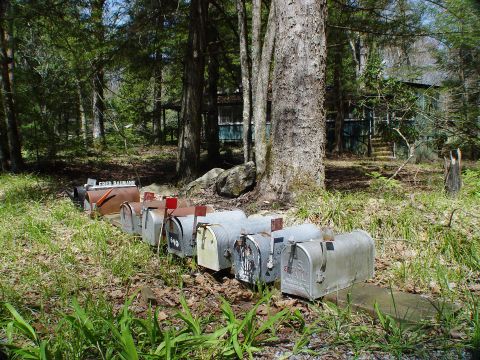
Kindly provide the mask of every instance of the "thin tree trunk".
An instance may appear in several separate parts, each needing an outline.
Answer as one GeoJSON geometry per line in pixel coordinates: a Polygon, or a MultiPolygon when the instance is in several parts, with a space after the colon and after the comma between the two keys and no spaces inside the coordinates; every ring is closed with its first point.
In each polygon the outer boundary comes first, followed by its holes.
{"type": "Polygon", "coordinates": [[[277,27],[275,54],[272,126],[272,145],[269,157],[267,175],[262,184],[262,191],[272,191],[278,198],[287,199],[295,195],[296,191],[315,186],[324,187],[325,125],[325,110],[324,106],[325,88],[326,44],[325,24],[327,13],[326,0],[307,2],[294,2],[287,0],[275,0],[277,27]]]}
{"type": "Polygon", "coordinates": [[[0,98],[1,96],[0,103],[0,171],[8,171],[9,151],[8,138],[7,133],[7,129],[4,108],[5,105],[3,95],[0,91],[0,98]]]}
{"type": "Polygon", "coordinates": [[[206,135],[209,163],[214,164],[219,161],[220,155],[219,133],[218,116],[217,96],[218,90],[219,68],[218,54],[219,52],[218,41],[218,34],[217,30],[213,24],[208,25],[208,52],[209,56],[208,67],[208,109],[206,127],[206,135]]]}
{"type": "Polygon", "coordinates": [[[200,155],[200,147],[201,117],[204,77],[206,38],[205,32],[208,7],[208,0],[192,0],[190,4],[190,18],[189,33],[187,51],[185,58],[185,67],[181,115],[180,130],[178,146],[178,154],[176,167],[177,175],[184,180],[189,180],[198,175],[200,155]]]}
{"type": "Polygon", "coordinates": [[[13,73],[14,64],[13,51],[10,45],[10,37],[5,28],[5,16],[6,10],[9,5],[9,1],[5,1],[0,6],[0,38],[1,44],[0,49],[2,60],[2,70],[1,70],[3,94],[5,101],[5,112],[7,120],[7,133],[9,144],[11,167],[12,172],[18,172],[22,170],[24,166],[21,151],[21,143],[18,128],[17,117],[14,99],[13,89],[13,85],[14,71],[13,73]]]}
{"type": "Polygon", "coordinates": [[[78,109],[78,114],[79,114],[81,134],[85,148],[89,147],[88,146],[88,124],[84,106],[83,102],[83,98],[81,86],[79,82],[77,82],[77,87],[78,109]]]}
{"type": "Polygon", "coordinates": [[[261,19],[261,14],[262,0],[253,0],[252,3],[252,64],[251,79],[254,79],[252,83],[252,98],[255,99],[256,97],[256,84],[255,79],[257,78],[259,70],[261,58],[261,36],[260,38],[262,24],[261,19]]]}
{"type": "Polygon", "coordinates": [[[335,47],[334,60],[334,85],[335,107],[336,113],[334,135],[334,140],[333,153],[338,154],[343,153],[343,139],[344,117],[344,102],[343,98],[342,75],[343,68],[342,53],[342,49],[339,44],[335,47]]]}
{"type": "Polygon", "coordinates": [[[270,73],[270,68],[275,41],[276,24],[275,22],[276,14],[275,4],[272,2],[270,10],[266,32],[262,50],[262,56],[258,74],[254,79],[256,83],[256,95],[254,99],[253,116],[255,135],[255,157],[257,173],[257,177],[261,179],[265,172],[266,168],[267,146],[266,131],[267,108],[268,102],[268,88],[270,73]]]}
{"type": "Polygon", "coordinates": [[[102,65],[98,65],[94,75],[93,84],[93,140],[96,145],[102,144],[103,146],[105,143],[104,116],[105,107],[104,100],[104,74],[102,65]]]}
{"type": "MultiPolygon", "coordinates": [[[[104,72],[103,55],[101,54],[95,59],[93,79],[93,140],[96,145],[105,145],[104,114],[105,110],[104,95],[104,72]]],[[[96,40],[99,47],[103,45],[104,41],[104,35],[103,16],[105,0],[93,0],[91,7],[91,16],[96,40]]]]}
{"type": "MultiPolygon", "coordinates": [[[[160,14],[156,16],[155,37],[155,62],[153,72],[154,81],[153,98],[153,125],[154,143],[159,143],[163,144],[165,139],[162,130],[162,84],[163,76],[162,72],[163,68],[162,59],[162,51],[159,42],[159,38],[163,31],[163,21],[160,14]]],[[[161,1],[158,1],[157,6],[158,6],[157,11],[161,11],[161,1]]]]}
{"type": "Polygon", "coordinates": [[[162,143],[162,131],[161,127],[162,115],[162,105],[161,101],[162,83],[162,67],[160,63],[161,60],[156,59],[158,55],[156,51],[155,58],[155,64],[153,74],[154,79],[153,100],[153,125],[154,143],[162,143]]]}
{"type": "Polygon", "coordinates": [[[245,0],[236,0],[240,43],[240,59],[242,79],[243,103],[243,111],[242,115],[243,123],[243,145],[244,161],[245,163],[251,160],[252,156],[251,151],[251,138],[252,100],[250,69],[248,51],[248,39],[247,22],[245,6],[245,0]]]}

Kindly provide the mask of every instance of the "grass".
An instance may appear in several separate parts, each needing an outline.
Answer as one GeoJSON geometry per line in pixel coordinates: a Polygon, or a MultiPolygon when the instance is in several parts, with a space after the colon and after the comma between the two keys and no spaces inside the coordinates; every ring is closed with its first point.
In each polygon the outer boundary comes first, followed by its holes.
{"type": "MultiPolygon", "coordinates": [[[[321,226],[330,226],[338,233],[360,228],[371,233],[376,242],[377,256],[376,283],[386,285],[393,284],[395,288],[459,303],[460,311],[456,313],[442,312],[435,321],[408,329],[378,309],[376,318],[328,303],[285,305],[278,289],[263,286],[256,294],[236,283],[219,283],[199,274],[194,261],[176,258],[164,253],[159,257],[145,244],[102,221],[89,219],[59,194],[57,182],[50,177],[30,175],[0,175],[0,231],[2,242],[0,251],[0,348],[21,358],[64,358],[72,359],[97,358],[215,358],[271,357],[277,352],[279,357],[300,354],[322,355],[350,351],[356,356],[372,352],[389,353],[399,357],[406,353],[428,358],[434,350],[454,358],[467,347],[478,354],[480,347],[480,304],[474,291],[480,278],[479,197],[480,191],[479,170],[465,171],[463,191],[457,199],[449,198],[442,193],[441,174],[432,172],[422,180],[424,187],[410,187],[401,181],[390,181],[381,170],[371,175],[369,189],[342,192],[318,190],[305,192],[295,205],[295,216],[298,221],[307,219],[321,226]],[[152,308],[142,303],[138,293],[144,285],[159,290],[161,302],[152,308]],[[462,335],[452,338],[452,332],[462,335]]],[[[421,171],[430,171],[432,166],[420,165],[421,171]]]]}

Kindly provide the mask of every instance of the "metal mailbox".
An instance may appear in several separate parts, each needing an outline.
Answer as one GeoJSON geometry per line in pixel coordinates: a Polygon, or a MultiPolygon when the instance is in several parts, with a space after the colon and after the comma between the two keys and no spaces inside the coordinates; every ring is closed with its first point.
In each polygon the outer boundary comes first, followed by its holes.
{"type": "Polygon", "coordinates": [[[227,211],[211,213],[204,216],[194,217],[196,216],[189,216],[181,217],[176,215],[168,219],[165,227],[166,231],[168,251],[180,257],[192,256],[196,256],[196,231],[195,220],[197,221],[197,225],[201,226],[204,223],[216,223],[220,224],[225,223],[240,222],[246,219],[246,216],[244,212],[240,210],[236,210],[232,211],[227,211]]]}
{"type": "MultiPolygon", "coordinates": [[[[165,200],[150,200],[152,201],[134,202],[126,202],[121,205],[120,212],[120,221],[122,226],[122,230],[128,233],[142,235],[142,216],[146,209],[165,209],[165,200]]],[[[186,200],[182,200],[178,199],[178,207],[182,208],[188,206],[188,202],[186,200]]]]}
{"type": "Polygon", "coordinates": [[[227,221],[220,223],[210,222],[204,223],[197,227],[197,263],[201,266],[216,271],[227,269],[232,267],[233,246],[236,240],[238,240],[242,234],[255,234],[261,232],[267,232],[270,230],[272,217],[258,217],[254,218],[249,218],[243,221],[227,221]]]}
{"type": "Polygon", "coordinates": [[[364,281],[374,276],[374,265],[375,253],[374,242],[368,233],[361,230],[357,230],[352,232],[335,236],[333,241],[325,241],[321,239],[303,242],[288,243],[284,249],[281,258],[281,289],[283,293],[294,295],[313,300],[325,295],[350,286],[355,283],[364,281]]]}
{"type": "Polygon", "coordinates": [[[321,230],[312,224],[303,224],[268,233],[260,233],[252,235],[245,235],[235,242],[233,253],[233,262],[235,270],[235,275],[237,279],[252,284],[259,282],[269,283],[274,281],[280,277],[280,261],[281,253],[287,242],[306,241],[319,238],[322,234],[321,230]]]}
{"type": "MultiPolygon", "coordinates": [[[[158,245],[160,238],[165,217],[165,210],[161,208],[157,209],[153,208],[145,208],[142,217],[142,223],[141,228],[142,240],[148,243],[153,246],[158,245]]],[[[195,212],[195,207],[180,207],[173,210],[168,211],[168,216],[184,216],[193,215],[195,212]]],[[[207,207],[206,211],[209,213],[213,212],[213,208],[207,207]]]]}
{"type": "Polygon", "coordinates": [[[93,190],[87,190],[84,203],[84,209],[92,215],[95,211],[102,215],[120,213],[120,206],[125,202],[140,202],[140,194],[138,188],[135,186],[127,187],[117,187],[93,190]]]}

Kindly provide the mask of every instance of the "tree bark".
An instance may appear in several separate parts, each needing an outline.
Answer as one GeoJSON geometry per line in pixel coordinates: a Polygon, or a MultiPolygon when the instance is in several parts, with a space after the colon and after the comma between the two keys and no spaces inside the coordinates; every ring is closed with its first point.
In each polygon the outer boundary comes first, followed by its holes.
{"type": "Polygon", "coordinates": [[[334,135],[334,140],[333,153],[338,154],[343,153],[343,139],[344,117],[344,105],[342,79],[343,66],[343,62],[342,51],[343,47],[339,44],[335,47],[334,60],[334,85],[335,107],[336,113],[334,135]]]}
{"type": "Polygon", "coordinates": [[[8,171],[9,151],[7,130],[4,107],[5,105],[3,95],[0,91],[0,98],[1,96],[0,103],[0,171],[8,171]]]}
{"type": "Polygon", "coordinates": [[[206,136],[209,162],[213,164],[217,163],[220,157],[219,131],[217,97],[218,90],[219,68],[218,53],[219,55],[218,38],[218,34],[217,30],[213,24],[208,25],[208,52],[209,56],[208,65],[208,98],[207,100],[208,106],[206,130],[206,136]]]}
{"type": "MultiPolygon", "coordinates": [[[[104,67],[103,54],[99,54],[95,60],[93,77],[93,140],[96,145],[105,145],[104,114],[105,110],[104,95],[104,67]]],[[[103,16],[105,0],[94,0],[91,5],[92,19],[95,37],[99,47],[103,45],[104,41],[104,35],[103,16]]]]}
{"type": "MultiPolygon", "coordinates": [[[[261,53],[260,54],[261,48],[261,26],[262,28],[261,19],[261,14],[262,0],[253,0],[252,3],[252,69],[251,73],[252,75],[251,79],[257,79],[258,74],[260,65],[261,53]]],[[[254,80],[252,83],[252,98],[255,99],[256,97],[256,83],[254,80]]]]}
{"type": "Polygon", "coordinates": [[[7,134],[9,145],[11,170],[14,172],[18,172],[23,170],[24,165],[21,153],[21,143],[18,129],[17,116],[15,105],[13,90],[14,70],[14,65],[13,50],[10,44],[10,37],[5,26],[5,18],[6,10],[9,5],[9,1],[4,1],[0,6],[0,39],[1,43],[0,50],[2,59],[1,70],[3,95],[5,100],[5,111],[7,122],[7,134]]]}
{"type": "MultiPolygon", "coordinates": [[[[162,84],[163,76],[162,72],[163,68],[162,57],[162,51],[160,46],[159,39],[163,30],[163,21],[159,13],[156,18],[155,37],[155,60],[153,72],[154,83],[153,94],[153,125],[154,143],[165,144],[165,133],[164,135],[165,128],[162,132],[162,84]]],[[[161,11],[161,1],[158,1],[157,5],[158,7],[157,11],[161,11]]]]}
{"type": "Polygon", "coordinates": [[[324,187],[325,125],[325,110],[324,106],[325,90],[326,43],[325,25],[327,12],[326,0],[295,2],[287,0],[275,0],[277,31],[275,51],[272,126],[272,143],[266,177],[263,181],[262,190],[273,192],[279,199],[289,199],[299,191],[310,189],[314,186],[324,187]]]}
{"type": "Polygon", "coordinates": [[[248,39],[247,22],[245,6],[245,0],[236,0],[240,43],[240,59],[242,79],[243,105],[243,111],[242,115],[243,123],[243,144],[244,162],[246,163],[251,160],[252,156],[251,151],[251,138],[252,100],[252,95],[249,58],[248,53],[248,39]]]}
{"type": "Polygon", "coordinates": [[[162,116],[162,105],[161,101],[162,83],[162,67],[157,57],[159,56],[156,51],[155,56],[155,64],[153,74],[154,79],[153,98],[153,124],[154,144],[163,143],[163,138],[161,126],[162,116]]]}
{"type": "Polygon", "coordinates": [[[198,175],[200,155],[200,145],[201,117],[204,77],[206,38],[205,32],[208,7],[208,0],[192,0],[190,4],[190,18],[189,33],[185,63],[180,129],[176,170],[180,179],[188,181],[198,175]]]}
{"type": "Polygon", "coordinates": [[[105,143],[104,116],[105,107],[104,100],[104,75],[103,66],[99,65],[95,71],[93,82],[93,140],[96,145],[102,144],[103,146],[105,143]]]}
{"type": "Polygon", "coordinates": [[[275,5],[273,1],[270,9],[266,33],[263,45],[261,62],[259,68],[259,73],[253,78],[255,83],[256,93],[254,100],[253,115],[253,119],[255,134],[255,157],[257,173],[257,178],[261,179],[265,172],[266,168],[267,145],[266,132],[266,125],[268,98],[268,89],[270,73],[270,68],[275,41],[276,24],[275,21],[275,5]]]}
{"type": "Polygon", "coordinates": [[[89,147],[88,146],[88,127],[87,118],[85,113],[85,109],[83,103],[83,96],[81,86],[79,82],[77,82],[77,88],[78,108],[78,112],[80,123],[80,131],[83,141],[85,148],[89,147]]]}

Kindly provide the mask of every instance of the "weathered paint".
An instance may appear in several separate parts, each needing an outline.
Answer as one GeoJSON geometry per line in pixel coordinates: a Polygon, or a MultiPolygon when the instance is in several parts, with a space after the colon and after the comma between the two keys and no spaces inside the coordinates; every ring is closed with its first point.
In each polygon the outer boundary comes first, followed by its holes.
{"type": "Polygon", "coordinates": [[[235,241],[239,239],[242,234],[254,234],[260,232],[268,232],[270,228],[272,217],[258,217],[256,218],[249,218],[243,221],[231,221],[220,223],[207,223],[203,224],[197,228],[197,263],[201,266],[216,271],[232,267],[233,247],[235,241]]]}
{"type": "Polygon", "coordinates": [[[259,282],[269,283],[277,280],[280,276],[280,259],[281,253],[287,242],[302,241],[321,238],[322,232],[317,227],[312,224],[297,225],[299,226],[288,227],[271,233],[261,233],[243,236],[235,242],[233,253],[233,261],[236,279],[252,284],[259,282]]]}

